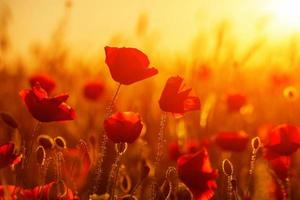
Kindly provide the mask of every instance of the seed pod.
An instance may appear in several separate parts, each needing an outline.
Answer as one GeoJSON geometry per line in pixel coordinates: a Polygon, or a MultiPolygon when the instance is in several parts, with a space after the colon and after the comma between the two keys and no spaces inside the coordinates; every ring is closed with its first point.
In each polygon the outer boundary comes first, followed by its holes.
{"type": "Polygon", "coordinates": [[[48,135],[39,135],[37,139],[38,144],[40,145],[45,149],[43,150],[48,150],[53,148],[54,144],[54,142],[52,138],[48,135]]]}
{"type": "Polygon", "coordinates": [[[54,138],[54,142],[55,146],[59,148],[59,149],[63,149],[67,148],[66,142],[64,138],[60,136],[58,136],[54,138]]]}

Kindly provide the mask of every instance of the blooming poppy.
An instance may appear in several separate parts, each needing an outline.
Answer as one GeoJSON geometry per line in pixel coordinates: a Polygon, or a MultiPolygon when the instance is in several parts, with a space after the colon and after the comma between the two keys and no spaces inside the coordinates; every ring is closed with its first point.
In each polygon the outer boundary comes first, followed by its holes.
{"type": "Polygon", "coordinates": [[[64,121],[68,120],[72,120],[75,118],[76,114],[75,115],[75,110],[65,103],[64,102],[68,99],[69,95],[67,94],[62,94],[58,96],[54,97],[48,97],[48,95],[46,91],[38,84],[34,86],[33,85],[32,89],[27,89],[23,90],[19,93],[27,108],[34,118],[41,122],[64,121]]]}
{"type": "Polygon", "coordinates": [[[197,200],[210,199],[214,195],[214,191],[217,187],[215,180],[218,175],[216,170],[212,168],[210,162],[207,150],[204,147],[204,149],[193,154],[184,155],[180,157],[177,161],[178,174],[183,183],[191,190],[197,200]]]}
{"type": "Polygon", "coordinates": [[[56,85],[55,81],[48,75],[46,74],[34,74],[36,75],[32,75],[29,79],[29,82],[31,86],[32,87],[38,83],[47,93],[50,93],[55,89],[56,85]]]}
{"type": "Polygon", "coordinates": [[[161,109],[166,112],[169,112],[177,114],[183,114],[186,112],[200,109],[200,100],[199,98],[195,96],[191,96],[191,88],[187,89],[184,89],[183,82],[183,78],[182,78],[178,76],[173,76],[175,77],[170,77],[167,81],[160,98],[159,103],[161,109]]]}
{"type": "Polygon", "coordinates": [[[247,144],[249,140],[249,136],[243,131],[225,131],[223,132],[219,132],[216,137],[215,140],[216,144],[222,149],[228,151],[232,151],[239,152],[244,150],[247,148],[247,144]]]}
{"type": "Polygon", "coordinates": [[[284,156],[288,156],[292,154],[297,151],[300,146],[300,131],[299,127],[289,124],[283,124],[277,126],[271,130],[269,134],[268,141],[265,143],[265,147],[269,153],[284,156]]]}
{"type": "Polygon", "coordinates": [[[88,100],[95,101],[99,100],[99,99],[103,94],[105,86],[103,81],[99,80],[93,80],[85,83],[83,90],[84,95],[88,100]]]}
{"type": "Polygon", "coordinates": [[[6,167],[12,165],[18,164],[21,160],[21,155],[18,155],[15,151],[15,147],[14,143],[5,143],[7,144],[2,144],[0,147],[0,169],[4,167],[6,167]]]}
{"type": "Polygon", "coordinates": [[[226,96],[226,100],[227,106],[228,111],[232,112],[236,112],[240,111],[240,110],[247,102],[247,98],[244,94],[238,93],[231,93],[233,94],[229,94],[226,96]]]}
{"type": "Polygon", "coordinates": [[[141,133],[143,127],[140,116],[138,113],[130,112],[118,112],[114,114],[113,114],[104,121],[104,128],[108,137],[109,138],[115,143],[131,143],[135,141],[139,136],[141,133]]]}
{"type": "Polygon", "coordinates": [[[106,59],[105,61],[109,68],[112,78],[117,82],[121,84],[128,85],[147,78],[156,75],[158,72],[158,70],[154,68],[149,68],[149,62],[148,58],[144,53],[139,50],[135,48],[130,48],[122,47],[124,48],[110,47],[106,46],[105,49],[106,59]]]}

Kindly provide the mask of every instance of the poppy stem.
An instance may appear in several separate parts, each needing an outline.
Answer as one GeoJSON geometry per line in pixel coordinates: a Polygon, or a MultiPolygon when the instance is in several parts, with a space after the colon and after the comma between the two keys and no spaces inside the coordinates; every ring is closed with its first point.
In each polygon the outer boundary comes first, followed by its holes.
{"type": "Polygon", "coordinates": [[[114,196],[116,184],[120,167],[120,160],[122,155],[126,152],[127,148],[127,143],[119,143],[115,144],[115,149],[117,153],[117,156],[113,165],[112,166],[109,179],[108,186],[108,190],[110,195],[109,200],[113,200],[115,199],[114,196]]]}
{"type": "MultiPolygon", "coordinates": [[[[102,166],[106,152],[108,140],[108,138],[104,130],[102,132],[102,137],[101,137],[99,150],[97,163],[96,166],[96,170],[95,179],[93,187],[92,194],[94,194],[97,192],[99,183],[100,183],[102,174],[103,172],[102,166]]],[[[111,101],[107,107],[106,110],[105,118],[109,116],[113,113],[113,108],[116,101],[118,95],[120,91],[121,85],[122,84],[118,84],[116,91],[111,101]]]]}
{"type": "Polygon", "coordinates": [[[158,134],[158,144],[155,158],[154,167],[154,172],[155,174],[154,181],[152,184],[152,190],[151,199],[154,200],[155,198],[156,193],[155,190],[157,183],[157,176],[158,176],[157,172],[157,168],[164,155],[163,146],[164,148],[165,141],[164,134],[166,125],[167,117],[167,112],[163,112],[161,117],[160,124],[160,128],[158,134]]]}

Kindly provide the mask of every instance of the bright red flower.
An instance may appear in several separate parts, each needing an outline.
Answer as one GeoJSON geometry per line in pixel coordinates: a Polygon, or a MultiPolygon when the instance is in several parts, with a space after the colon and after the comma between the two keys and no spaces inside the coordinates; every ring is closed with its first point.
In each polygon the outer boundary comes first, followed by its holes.
{"type": "Polygon", "coordinates": [[[228,111],[232,112],[236,112],[240,111],[240,110],[247,102],[247,97],[244,95],[240,93],[232,93],[234,94],[229,94],[226,96],[226,100],[227,106],[228,111]]]}
{"type": "Polygon", "coordinates": [[[274,171],[278,178],[281,178],[279,179],[284,180],[289,177],[289,171],[291,163],[291,158],[287,156],[281,156],[269,161],[270,166],[274,171]]]}
{"type": "Polygon", "coordinates": [[[55,81],[49,76],[46,74],[34,74],[36,75],[32,75],[29,79],[29,82],[31,86],[32,87],[38,83],[39,84],[40,84],[42,88],[46,91],[48,92],[46,93],[50,93],[55,89],[56,85],[55,81]]]}
{"type": "Polygon", "coordinates": [[[32,115],[34,118],[41,122],[64,121],[68,120],[72,120],[74,119],[76,115],[75,110],[65,103],[64,102],[68,99],[69,95],[67,94],[62,94],[58,96],[54,97],[48,97],[47,93],[41,86],[37,85],[32,87],[32,89],[27,89],[20,91],[20,95],[22,99],[26,105],[28,110],[32,115]]]}
{"type": "Polygon", "coordinates": [[[277,126],[270,131],[269,135],[268,140],[265,145],[265,147],[269,153],[284,156],[288,156],[292,154],[297,151],[300,146],[300,128],[293,125],[287,124],[283,124],[277,126]]]}
{"type": "Polygon", "coordinates": [[[215,180],[218,175],[216,170],[214,170],[211,166],[208,154],[206,148],[194,154],[184,155],[180,157],[177,161],[178,174],[183,183],[191,190],[197,200],[211,199],[214,194],[214,192],[217,187],[215,180]]]}
{"type": "Polygon", "coordinates": [[[8,166],[17,164],[21,161],[20,157],[21,155],[16,154],[15,150],[15,146],[14,143],[5,143],[7,144],[2,144],[0,147],[0,169],[8,166]]]}
{"type": "Polygon", "coordinates": [[[88,81],[84,86],[83,90],[84,96],[88,99],[92,101],[97,101],[103,94],[105,87],[104,82],[100,80],[96,80],[92,81],[88,81]]]}
{"type": "Polygon", "coordinates": [[[292,82],[291,75],[287,73],[283,72],[273,72],[270,77],[270,80],[273,86],[276,87],[283,87],[288,85],[292,82]]]}
{"type": "Polygon", "coordinates": [[[140,116],[138,113],[130,112],[118,112],[105,119],[104,124],[104,128],[108,137],[109,138],[115,143],[132,143],[138,138],[141,133],[143,127],[140,116]]]}
{"type": "Polygon", "coordinates": [[[105,47],[106,59],[106,64],[108,65],[112,78],[117,82],[121,84],[128,85],[133,83],[147,78],[153,76],[158,73],[158,70],[154,68],[149,68],[149,62],[148,58],[144,53],[137,49],[133,48],[129,48],[105,47]]]}
{"type": "Polygon", "coordinates": [[[243,131],[226,131],[222,132],[219,132],[215,139],[216,144],[222,149],[228,151],[232,151],[239,152],[244,150],[248,147],[247,146],[249,140],[249,136],[243,131]]]}
{"type": "Polygon", "coordinates": [[[192,89],[191,88],[187,89],[184,89],[183,82],[183,78],[179,77],[180,76],[176,76],[174,77],[170,77],[167,81],[160,98],[159,103],[161,109],[166,112],[169,112],[177,114],[183,114],[186,112],[200,109],[200,100],[199,98],[195,96],[191,96],[190,93],[192,89]]]}

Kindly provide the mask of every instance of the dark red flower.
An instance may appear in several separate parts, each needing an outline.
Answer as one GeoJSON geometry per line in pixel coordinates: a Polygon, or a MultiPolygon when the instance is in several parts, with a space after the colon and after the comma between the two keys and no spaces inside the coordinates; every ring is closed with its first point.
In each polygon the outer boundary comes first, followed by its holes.
{"type": "Polygon", "coordinates": [[[284,180],[289,177],[289,171],[291,163],[291,158],[287,156],[281,156],[269,161],[270,166],[273,170],[279,179],[284,180]]]}
{"type": "Polygon", "coordinates": [[[158,73],[157,69],[153,68],[149,68],[149,62],[148,58],[144,53],[137,49],[133,48],[129,48],[123,47],[124,48],[110,47],[105,47],[106,59],[106,64],[108,65],[112,78],[118,83],[128,85],[133,83],[147,78],[153,76],[158,73]]]}
{"type": "Polygon", "coordinates": [[[178,174],[183,183],[191,190],[197,200],[208,199],[212,198],[214,192],[217,187],[215,180],[218,175],[216,170],[214,170],[211,166],[208,154],[206,148],[194,154],[184,155],[180,157],[177,161],[178,174]]]}
{"type": "Polygon", "coordinates": [[[21,199],[24,200],[52,200],[56,199],[65,200],[73,200],[74,198],[72,191],[68,188],[63,185],[63,182],[52,182],[42,186],[38,186],[31,189],[26,189],[22,188],[12,185],[8,185],[4,187],[4,186],[0,185],[0,199],[6,199],[7,195],[9,196],[11,200],[21,199]],[[60,198],[57,197],[59,193],[57,191],[58,188],[60,188],[60,191],[64,193],[60,198]],[[6,189],[7,193],[4,193],[6,189]]]}
{"type": "Polygon", "coordinates": [[[40,86],[39,85],[35,85],[30,89],[23,90],[19,93],[22,99],[26,105],[28,110],[32,115],[34,118],[41,122],[64,121],[68,120],[72,120],[75,118],[76,114],[75,115],[75,110],[65,103],[64,102],[68,99],[69,95],[67,94],[62,94],[58,96],[54,97],[48,97],[48,95],[46,91],[40,86]]]}
{"type": "Polygon", "coordinates": [[[277,126],[271,130],[269,134],[268,141],[265,143],[265,147],[270,154],[276,154],[282,156],[288,156],[292,154],[297,151],[300,146],[300,128],[293,125],[287,124],[283,124],[277,126]]]}
{"type": "Polygon", "coordinates": [[[15,147],[14,143],[5,143],[7,144],[2,144],[0,147],[0,169],[4,167],[5,167],[17,164],[21,161],[21,155],[18,155],[15,151],[15,147]]]}
{"type": "Polygon", "coordinates": [[[67,180],[68,185],[73,185],[75,181],[77,187],[80,188],[86,183],[91,166],[91,160],[88,151],[87,146],[85,142],[81,142],[76,148],[67,148],[64,152],[63,177],[64,175],[66,182],[67,180]]]}
{"type": "Polygon", "coordinates": [[[240,110],[247,102],[247,97],[244,95],[240,93],[232,93],[234,94],[229,94],[226,96],[226,100],[227,106],[228,111],[232,112],[236,112],[240,111],[240,110]]]}
{"type": "Polygon", "coordinates": [[[184,89],[183,82],[183,78],[179,77],[180,76],[176,76],[174,77],[170,77],[167,81],[160,98],[159,103],[161,109],[166,112],[169,112],[177,114],[183,114],[186,112],[200,109],[200,100],[198,97],[190,95],[192,89],[191,88],[187,89],[184,89]]]}
{"type": "Polygon", "coordinates": [[[31,86],[32,87],[38,83],[39,84],[40,84],[43,89],[48,93],[50,93],[55,89],[56,85],[55,81],[49,76],[46,74],[34,74],[36,75],[32,75],[29,79],[29,82],[31,86]]]}
{"type": "Polygon", "coordinates": [[[103,94],[105,87],[105,85],[103,81],[99,80],[92,80],[94,81],[89,81],[85,83],[83,90],[84,96],[88,99],[92,101],[97,101],[103,94]]]}
{"type": "Polygon", "coordinates": [[[104,128],[108,137],[109,138],[115,143],[131,143],[135,141],[139,136],[143,127],[140,116],[138,113],[130,112],[118,112],[105,119],[104,124],[104,128]]]}
{"type": "Polygon", "coordinates": [[[249,136],[243,131],[225,131],[223,132],[219,132],[216,137],[215,140],[216,144],[222,149],[228,151],[234,151],[239,152],[244,150],[248,147],[247,146],[249,140],[249,136]]]}

